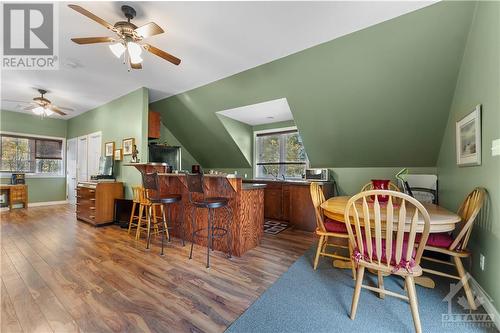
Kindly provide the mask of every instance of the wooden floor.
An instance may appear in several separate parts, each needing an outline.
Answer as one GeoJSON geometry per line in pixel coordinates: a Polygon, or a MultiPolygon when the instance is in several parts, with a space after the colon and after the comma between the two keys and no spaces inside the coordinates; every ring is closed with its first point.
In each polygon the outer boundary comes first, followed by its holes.
{"type": "Polygon", "coordinates": [[[189,246],[182,247],[180,241],[176,239],[169,243],[164,258],[159,255],[159,239],[155,240],[151,251],[144,250],[144,240],[137,242],[124,229],[114,226],[96,228],[75,220],[74,208],[68,205],[16,209],[1,215],[1,332],[186,332],[222,332],[250,306],[313,242],[312,234],[288,229],[276,236],[265,236],[260,246],[248,252],[243,257],[228,259],[216,250],[211,258],[211,269],[205,269],[206,249],[195,246],[194,259],[188,260],[189,246]]]}

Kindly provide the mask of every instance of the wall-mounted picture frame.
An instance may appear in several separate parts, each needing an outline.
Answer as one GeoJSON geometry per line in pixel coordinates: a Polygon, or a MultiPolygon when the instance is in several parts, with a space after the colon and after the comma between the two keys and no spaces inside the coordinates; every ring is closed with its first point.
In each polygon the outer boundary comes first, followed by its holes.
{"type": "Polygon", "coordinates": [[[115,142],[106,142],[105,145],[105,155],[106,157],[111,156],[113,156],[115,148],[115,142]]]}
{"type": "Polygon", "coordinates": [[[456,143],[457,165],[460,166],[474,166],[481,165],[481,105],[477,105],[473,111],[460,120],[456,122],[456,143]]]}
{"type": "Polygon", "coordinates": [[[135,146],[135,139],[133,138],[126,138],[128,139],[123,139],[122,143],[123,155],[132,155],[133,149],[134,144],[135,146]]]}
{"type": "Polygon", "coordinates": [[[117,161],[121,161],[123,158],[122,150],[120,147],[119,149],[115,149],[114,152],[114,160],[117,161]]]}

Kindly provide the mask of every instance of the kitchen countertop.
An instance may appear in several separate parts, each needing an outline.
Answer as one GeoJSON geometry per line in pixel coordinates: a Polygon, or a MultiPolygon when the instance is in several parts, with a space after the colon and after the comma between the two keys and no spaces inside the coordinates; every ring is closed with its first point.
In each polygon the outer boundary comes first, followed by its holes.
{"type": "MultiPolygon", "coordinates": [[[[302,180],[284,180],[280,179],[276,180],[270,179],[243,179],[243,183],[263,183],[261,184],[283,183],[293,185],[301,185],[308,186],[310,185],[312,181],[302,180]]],[[[318,183],[322,185],[324,184],[331,183],[331,181],[325,182],[327,181],[318,181],[318,183]]]]}
{"type": "Polygon", "coordinates": [[[243,183],[242,186],[242,190],[250,190],[259,189],[263,189],[268,185],[261,183],[243,183]]]}

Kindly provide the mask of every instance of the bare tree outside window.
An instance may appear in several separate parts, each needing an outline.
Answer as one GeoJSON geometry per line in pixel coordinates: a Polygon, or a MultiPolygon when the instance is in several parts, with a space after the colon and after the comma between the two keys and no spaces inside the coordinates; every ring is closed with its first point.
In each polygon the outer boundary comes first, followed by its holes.
{"type": "Polygon", "coordinates": [[[256,178],[278,178],[299,179],[303,177],[308,161],[301,137],[297,131],[288,131],[273,133],[265,133],[257,135],[255,144],[256,154],[256,178]]]}

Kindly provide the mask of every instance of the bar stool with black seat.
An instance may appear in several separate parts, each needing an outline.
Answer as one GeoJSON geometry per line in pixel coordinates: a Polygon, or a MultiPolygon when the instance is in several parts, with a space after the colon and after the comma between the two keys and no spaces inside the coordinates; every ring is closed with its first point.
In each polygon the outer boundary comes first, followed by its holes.
{"type": "Polygon", "coordinates": [[[206,267],[210,268],[210,248],[214,251],[214,238],[222,238],[226,235],[229,259],[231,255],[232,242],[229,230],[232,219],[232,213],[228,198],[222,197],[205,197],[203,185],[204,183],[204,179],[203,174],[186,174],[186,178],[189,194],[189,199],[192,206],[191,216],[192,218],[192,233],[190,254],[189,259],[192,259],[194,239],[197,236],[202,232],[206,230],[207,234],[207,260],[206,267]],[[208,223],[207,228],[197,228],[196,223],[196,210],[200,208],[208,210],[208,223]],[[220,208],[223,208],[226,213],[225,219],[215,219],[215,210],[220,208]],[[194,198],[197,193],[200,198],[194,198]]]}
{"type": "MultiPolygon", "coordinates": [[[[162,227],[157,229],[162,234],[162,242],[161,255],[164,255],[164,239],[166,235],[170,242],[170,235],[168,231],[169,228],[165,214],[164,205],[167,206],[168,223],[171,223],[171,205],[182,201],[182,196],[179,194],[160,195],[159,176],[155,171],[154,173],[142,173],[143,186],[146,191],[146,197],[151,203],[147,220],[147,242],[146,249],[149,249],[151,238],[151,217],[155,215],[152,210],[155,205],[159,205],[161,210],[162,218],[162,227]]],[[[153,224],[157,224],[156,218],[153,218],[153,224]]],[[[182,241],[184,246],[184,233],[183,231],[182,241]]],[[[184,231],[183,223],[181,221],[181,227],[184,231]]]]}

